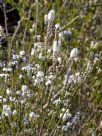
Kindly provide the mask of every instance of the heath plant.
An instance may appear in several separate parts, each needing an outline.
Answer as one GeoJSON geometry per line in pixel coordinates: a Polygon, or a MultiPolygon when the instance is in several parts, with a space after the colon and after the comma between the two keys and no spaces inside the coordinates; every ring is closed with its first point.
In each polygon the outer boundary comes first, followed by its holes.
{"type": "Polygon", "coordinates": [[[99,0],[44,0],[0,0],[0,72],[0,136],[102,136],[102,2],[99,0]]]}

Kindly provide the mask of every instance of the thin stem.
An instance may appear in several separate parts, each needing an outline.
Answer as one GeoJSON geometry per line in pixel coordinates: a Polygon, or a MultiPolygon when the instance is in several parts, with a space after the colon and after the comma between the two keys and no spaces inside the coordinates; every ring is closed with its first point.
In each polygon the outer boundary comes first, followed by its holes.
{"type": "Polygon", "coordinates": [[[7,24],[7,20],[6,9],[6,5],[7,4],[3,3],[3,7],[4,17],[5,24],[6,36],[8,36],[8,31],[7,24]]]}
{"type": "Polygon", "coordinates": [[[64,30],[65,29],[75,21],[81,16],[76,16],[75,18],[71,20],[72,21],[68,23],[60,29],[60,32],[64,30]]]}

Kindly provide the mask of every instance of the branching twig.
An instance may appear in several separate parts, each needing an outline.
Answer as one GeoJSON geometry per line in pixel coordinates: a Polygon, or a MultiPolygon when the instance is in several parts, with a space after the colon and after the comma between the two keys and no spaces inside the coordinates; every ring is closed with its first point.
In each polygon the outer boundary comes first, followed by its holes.
{"type": "Polygon", "coordinates": [[[64,30],[65,29],[75,21],[81,16],[76,16],[72,21],[68,23],[60,29],[60,32],[64,30]]]}

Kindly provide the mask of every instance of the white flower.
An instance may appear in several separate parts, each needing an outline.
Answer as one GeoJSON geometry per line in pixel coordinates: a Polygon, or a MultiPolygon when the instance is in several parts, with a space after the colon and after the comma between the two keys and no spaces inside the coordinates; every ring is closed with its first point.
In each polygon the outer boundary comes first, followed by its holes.
{"type": "Polygon", "coordinates": [[[3,105],[3,112],[8,106],[7,105],[3,105]]]}
{"type": "Polygon", "coordinates": [[[59,52],[60,50],[61,45],[61,41],[53,41],[53,54],[55,52],[59,52]]]}
{"type": "Polygon", "coordinates": [[[43,59],[43,57],[42,53],[39,53],[39,57],[38,55],[39,59],[43,59]]]}
{"type": "Polygon", "coordinates": [[[30,112],[29,116],[31,119],[35,119],[36,118],[36,114],[34,112],[30,112]]]}
{"type": "Polygon", "coordinates": [[[42,49],[42,47],[40,43],[38,47],[37,45],[37,50],[36,48],[37,53],[40,53],[42,49]]]}
{"type": "Polygon", "coordinates": [[[38,71],[36,75],[36,78],[34,82],[34,86],[38,85],[44,81],[44,73],[42,71],[38,71]]]}
{"type": "Polygon", "coordinates": [[[30,30],[29,28],[30,33],[31,33],[35,30],[31,28],[30,30]]]}
{"type": "Polygon", "coordinates": [[[29,98],[30,99],[32,95],[31,96],[30,92],[27,93],[27,98],[29,98]]]}
{"type": "Polygon", "coordinates": [[[48,79],[53,80],[55,77],[51,72],[50,75],[49,74],[48,79]]]}
{"type": "Polygon", "coordinates": [[[19,53],[21,57],[25,55],[25,51],[23,50],[21,51],[19,52],[21,53],[19,53]]]}
{"type": "Polygon", "coordinates": [[[31,65],[30,64],[21,68],[22,71],[27,71],[31,70],[31,65]]]}
{"type": "Polygon", "coordinates": [[[51,49],[48,49],[47,52],[47,54],[51,54],[51,49]]]}
{"type": "Polygon", "coordinates": [[[43,82],[44,77],[44,73],[42,71],[38,71],[36,77],[42,80],[43,82]]]}
{"type": "Polygon", "coordinates": [[[20,55],[13,55],[13,60],[18,60],[20,57],[20,55]]]}
{"type": "Polygon", "coordinates": [[[66,85],[68,78],[67,80],[67,75],[65,75],[64,78],[65,78],[63,82],[63,85],[66,85]]]}
{"type": "Polygon", "coordinates": [[[99,60],[98,56],[97,58],[96,56],[94,59],[94,64],[98,62],[99,60]]]}
{"type": "Polygon", "coordinates": [[[45,15],[44,18],[44,24],[46,25],[48,21],[48,15],[45,15]]]}
{"type": "Polygon", "coordinates": [[[73,48],[75,49],[71,50],[70,55],[70,59],[74,59],[78,57],[79,53],[79,50],[77,48],[73,48]]]}
{"type": "Polygon", "coordinates": [[[34,84],[34,86],[39,85],[41,82],[41,80],[39,79],[35,79],[34,84]]]}
{"type": "Polygon", "coordinates": [[[27,58],[26,57],[22,57],[22,61],[25,63],[27,60],[27,58]]]}
{"type": "Polygon", "coordinates": [[[7,101],[7,99],[5,98],[3,98],[3,102],[6,103],[7,101]]]}
{"type": "Polygon", "coordinates": [[[24,100],[21,100],[21,104],[24,104],[26,101],[26,99],[22,99],[24,100]]]}
{"type": "Polygon", "coordinates": [[[96,136],[96,134],[94,130],[92,129],[94,128],[89,128],[89,135],[94,136],[96,136]]]}
{"type": "Polygon", "coordinates": [[[68,84],[73,83],[74,78],[73,75],[70,75],[68,79],[68,84]]]}
{"type": "Polygon", "coordinates": [[[7,71],[7,68],[4,68],[1,70],[6,71],[7,71]]]}
{"type": "Polygon", "coordinates": [[[26,92],[24,93],[28,92],[28,86],[26,85],[22,85],[22,92],[26,92]]]}
{"type": "Polygon", "coordinates": [[[1,78],[5,77],[5,74],[3,73],[1,74],[0,75],[1,78]]]}
{"type": "Polygon", "coordinates": [[[15,110],[13,110],[13,115],[16,115],[17,113],[17,111],[15,110]]]}
{"type": "Polygon", "coordinates": [[[67,131],[68,130],[68,126],[64,125],[63,124],[62,129],[63,131],[67,131]]]}
{"type": "Polygon", "coordinates": [[[100,125],[102,128],[102,122],[101,120],[100,125]]]}
{"type": "Polygon", "coordinates": [[[81,83],[82,82],[82,78],[79,72],[76,73],[71,75],[67,78],[67,75],[65,75],[64,85],[66,85],[66,84],[68,80],[68,84],[75,83],[76,84],[77,83],[81,83]]]}
{"type": "Polygon", "coordinates": [[[18,89],[16,92],[17,95],[20,95],[21,93],[20,89],[19,91],[18,89]]]}
{"type": "Polygon", "coordinates": [[[19,79],[22,79],[23,77],[23,75],[21,73],[19,76],[19,79]]]}
{"type": "Polygon", "coordinates": [[[5,105],[3,106],[3,110],[2,114],[6,116],[11,116],[12,114],[12,112],[9,106],[5,105]]]}
{"type": "Polygon", "coordinates": [[[62,62],[62,58],[60,57],[58,57],[58,61],[60,65],[62,62]]]}
{"type": "Polygon", "coordinates": [[[9,97],[9,100],[12,102],[16,101],[15,100],[15,98],[11,97],[9,97]]]}
{"type": "Polygon", "coordinates": [[[48,21],[54,21],[55,15],[55,14],[54,10],[50,10],[52,11],[49,11],[48,16],[48,21]]]}
{"type": "Polygon", "coordinates": [[[69,112],[65,112],[62,118],[63,121],[65,121],[72,116],[71,115],[69,112]]]}
{"type": "Polygon", "coordinates": [[[58,99],[53,101],[53,104],[58,105],[60,102],[61,104],[61,99],[60,98],[58,99]]]}
{"type": "Polygon", "coordinates": [[[81,83],[82,79],[81,76],[79,72],[75,73],[74,79],[74,83],[81,83]]]}
{"type": "Polygon", "coordinates": [[[35,53],[35,48],[32,48],[31,51],[31,55],[32,57],[35,53]]]}
{"type": "Polygon", "coordinates": [[[18,61],[11,61],[10,63],[9,61],[9,66],[14,66],[18,64],[18,61]]]}
{"type": "Polygon", "coordinates": [[[6,72],[12,72],[12,68],[3,68],[3,71],[6,72]]]}
{"type": "Polygon", "coordinates": [[[51,85],[52,83],[52,81],[51,80],[47,80],[45,84],[47,86],[51,85]]]}
{"type": "Polygon", "coordinates": [[[72,123],[75,123],[78,119],[79,121],[80,113],[80,112],[77,112],[73,118],[72,121],[72,123]]]}
{"type": "Polygon", "coordinates": [[[8,95],[12,94],[12,90],[9,88],[7,88],[6,92],[8,95]]]}
{"type": "Polygon", "coordinates": [[[38,71],[40,69],[40,65],[39,64],[35,64],[35,69],[36,67],[38,71]]]}
{"type": "Polygon", "coordinates": [[[86,70],[88,73],[92,71],[93,67],[92,63],[89,61],[88,61],[87,65],[86,70]]]}
{"type": "MultiPolygon", "coordinates": [[[[36,35],[37,40],[40,41],[41,37],[41,35],[36,35]]],[[[40,43],[39,41],[38,43],[40,43]]]]}
{"type": "Polygon", "coordinates": [[[71,122],[67,122],[67,126],[68,128],[73,124],[71,122]]]}
{"type": "Polygon", "coordinates": [[[60,23],[57,23],[55,26],[56,29],[60,29],[61,25],[60,27],[60,23]]]}

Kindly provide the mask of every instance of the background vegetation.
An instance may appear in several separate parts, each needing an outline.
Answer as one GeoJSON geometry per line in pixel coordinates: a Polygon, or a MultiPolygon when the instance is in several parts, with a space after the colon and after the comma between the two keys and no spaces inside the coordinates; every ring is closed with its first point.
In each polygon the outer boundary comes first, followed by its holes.
{"type": "Polygon", "coordinates": [[[0,7],[3,11],[4,19],[3,24],[1,18],[0,36],[0,101],[0,136],[11,136],[16,135],[19,136],[52,136],[102,136],[102,2],[97,0],[85,0],[81,1],[77,0],[6,0],[4,1],[0,0],[0,7]],[[52,10],[55,12],[50,21],[44,18],[52,10]],[[56,41],[59,47],[61,43],[60,51],[54,48],[56,41]],[[18,11],[13,15],[15,9],[18,11]]]}

